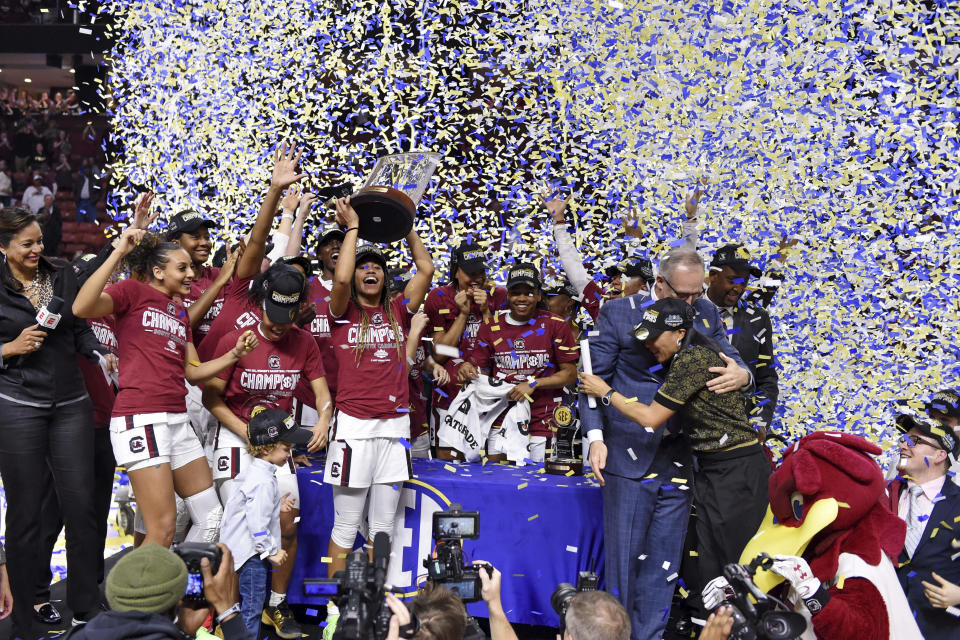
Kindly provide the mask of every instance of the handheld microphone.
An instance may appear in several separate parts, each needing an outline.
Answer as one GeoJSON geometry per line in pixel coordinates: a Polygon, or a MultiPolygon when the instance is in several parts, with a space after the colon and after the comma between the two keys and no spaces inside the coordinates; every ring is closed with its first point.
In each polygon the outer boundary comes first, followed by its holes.
{"type": "Polygon", "coordinates": [[[61,313],[64,303],[63,297],[53,296],[47,306],[39,311],[36,318],[38,329],[47,332],[56,329],[61,319],[61,313]]]}

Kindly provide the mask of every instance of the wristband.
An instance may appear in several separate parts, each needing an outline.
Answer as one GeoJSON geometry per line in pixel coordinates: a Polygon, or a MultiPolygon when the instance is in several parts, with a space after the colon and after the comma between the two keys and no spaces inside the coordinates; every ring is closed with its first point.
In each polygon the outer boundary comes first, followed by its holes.
{"type": "Polygon", "coordinates": [[[345,234],[355,230],[358,231],[358,227],[350,227],[352,228],[347,228],[344,233],[346,233],[345,234]]]}
{"type": "Polygon", "coordinates": [[[830,599],[830,595],[821,582],[821,585],[813,595],[803,600],[811,615],[814,616],[822,610],[828,603],[830,599]]]}
{"type": "Polygon", "coordinates": [[[225,619],[229,617],[234,614],[241,614],[241,607],[239,602],[237,602],[216,616],[216,623],[221,626],[225,619]]]}
{"type": "Polygon", "coordinates": [[[286,214],[284,214],[281,216],[281,220],[287,219],[291,221],[293,221],[295,220],[295,216],[286,214]]]}

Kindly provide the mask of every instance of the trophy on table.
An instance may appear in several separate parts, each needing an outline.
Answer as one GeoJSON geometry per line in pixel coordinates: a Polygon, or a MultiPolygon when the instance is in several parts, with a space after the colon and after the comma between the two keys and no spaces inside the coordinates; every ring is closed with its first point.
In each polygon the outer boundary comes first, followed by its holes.
{"type": "Polygon", "coordinates": [[[559,404],[553,412],[553,422],[556,429],[551,439],[551,453],[544,463],[546,473],[561,475],[583,475],[582,446],[580,439],[580,423],[570,405],[559,404]]]}
{"type": "Polygon", "coordinates": [[[439,153],[412,152],[390,155],[379,158],[363,187],[351,197],[351,204],[359,218],[358,236],[371,242],[388,243],[402,239],[409,234],[413,226],[417,206],[430,180],[438,166],[441,157],[439,153]]]}

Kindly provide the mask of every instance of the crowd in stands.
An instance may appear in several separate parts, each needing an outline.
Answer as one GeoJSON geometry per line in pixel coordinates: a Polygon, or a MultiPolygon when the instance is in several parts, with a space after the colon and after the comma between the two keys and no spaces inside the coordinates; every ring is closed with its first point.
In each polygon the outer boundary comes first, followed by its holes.
{"type": "Polygon", "coordinates": [[[76,95],[72,89],[56,93],[52,100],[47,91],[35,96],[23,88],[0,87],[0,206],[21,205],[37,215],[44,229],[45,255],[72,258],[100,248],[107,241],[102,230],[109,222],[104,199],[106,179],[103,143],[107,124],[101,117],[80,114],[76,95]]]}

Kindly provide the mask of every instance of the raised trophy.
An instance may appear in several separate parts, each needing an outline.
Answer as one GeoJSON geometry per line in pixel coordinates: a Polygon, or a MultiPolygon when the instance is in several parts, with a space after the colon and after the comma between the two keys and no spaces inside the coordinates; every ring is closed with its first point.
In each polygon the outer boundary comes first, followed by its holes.
{"type": "Polygon", "coordinates": [[[546,473],[560,475],[582,475],[583,471],[582,450],[582,445],[580,441],[580,423],[570,405],[559,404],[553,413],[553,422],[556,430],[551,439],[551,453],[544,463],[546,473]]]}
{"type": "Polygon", "coordinates": [[[430,180],[438,166],[441,157],[439,153],[412,152],[385,156],[379,159],[364,185],[351,198],[351,204],[359,218],[358,236],[371,242],[388,243],[403,239],[409,234],[413,226],[417,206],[430,180]]]}

